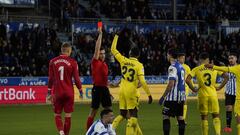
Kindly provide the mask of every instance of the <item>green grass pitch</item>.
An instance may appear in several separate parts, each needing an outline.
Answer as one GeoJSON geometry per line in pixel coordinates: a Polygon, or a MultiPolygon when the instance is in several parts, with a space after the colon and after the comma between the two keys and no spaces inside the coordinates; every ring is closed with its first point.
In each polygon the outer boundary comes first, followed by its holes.
{"type": "MultiPolygon", "coordinates": [[[[16,105],[8,106],[4,105],[0,107],[0,135],[57,135],[56,129],[54,123],[54,117],[51,105],[16,105]]],[[[162,119],[161,108],[156,102],[150,105],[144,102],[140,104],[139,117],[139,122],[142,129],[144,135],[162,135],[162,119]]],[[[89,112],[90,106],[89,104],[75,104],[75,111],[72,117],[72,126],[71,130],[70,135],[84,135],[85,129],[85,125],[87,117],[89,112]]],[[[194,99],[193,101],[188,101],[188,115],[187,122],[186,135],[201,135],[201,131],[200,120],[199,112],[197,108],[197,103],[194,99]]],[[[175,119],[171,119],[171,135],[178,135],[178,130],[175,119]]],[[[225,111],[224,102],[220,101],[222,128],[225,123],[225,111]]],[[[125,135],[125,129],[126,121],[124,121],[119,127],[117,131],[117,135],[125,135]]],[[[209,125],[209,135],[214,135],[214,129],[212,123],[211,117],[210,116],[209,125]]],[[[233,131],[231,135],[236,135],[236,123],[234,117],[233,120],[232,125],[233,131]]],[[[118,114],[118,104],[114,104],[113,109],[116,117],[118,114]]],[[[224,132],[223,135],[227,135],[224,132]]]]}

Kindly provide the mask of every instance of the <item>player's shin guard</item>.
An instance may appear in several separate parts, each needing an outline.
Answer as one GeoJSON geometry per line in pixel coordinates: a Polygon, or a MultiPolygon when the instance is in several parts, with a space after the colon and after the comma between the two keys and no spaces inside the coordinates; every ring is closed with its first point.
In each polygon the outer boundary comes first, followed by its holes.
{"type": "Polygon", "coordinates": [[[208,135],[208,120],[202,120],[202,135],[208,135]]]}
{"type": "Polygon", "coordinates": [[[63,124],[62,120],[61,115],[56,115],[55,118],[55,123],[58,130],[59,131],[63,131],[64,129],[63,128],[63,124]]]}
{"type": "Polygon", "coordinates": [[[163,122],[163,127],[164,135],[169,135],[170,133],[170,119],[164,119],[163,122]]]}
{"type": "Polygon", "coordinates": [[[184,120],[178,120],[179,131],[179,135],[184,135],[185,129],[185,125],[186,125],[184,120]]]}
{"type": "Polygon", "coordinates": [[[218,118],[214,118],[213,120],[213,124],[215,129],[216,135],[220,135],[221,133],[221,123],[220,118],[216,117],[218,118]]]}
{"type": "Polygon", "coordinates": [[[231,124],[232,116],[232,111],[227,111],[226,114],[226,119],[227,127],[231,128],[231,124]]]}
{"type": "Polygon", "coordinates": [[[238,134],[236,135],[240,135],[240,124],[238,124],[237,127],[237,132],[238,134]]]}
{"type": "Polygon", "coordinates": [[[187,105],[184,105],[183,118],[185,120],[186,120],[187,110],[187,105]]]}
{"type": "Polygon", "coordinates": [[[64,131],[65,135],[69,135],[69,133],[71,126],[71,117],[65,117],[64,127],[64,131]]]}
{"type": "Polygon", "coordinates": [[[118,115],[114,120],[112,124],[113,128],[116,129],[120,122],[122,122],[124,118],[122,115],[118,115]]]}
{"type": "Polygon", "coordinates": [[[137,124],[136,129],[137,135],[143,135],[143,134],[140,127],[138,123],[137,124]]]}
{"type": "Polygon", "coordinates": [[[129,118],[131,119],[128,119],[126,131],[126,135],[134,135],[136,132],[136,127],[138,123],[138,122],[137,118],[133,117],[129,118]]]}
{"type": "Polygon", "coordinates": [[[90,116],[88,116],[86,128],[87,128],[87,131],[93,123],[94,118],[90,116]]]}

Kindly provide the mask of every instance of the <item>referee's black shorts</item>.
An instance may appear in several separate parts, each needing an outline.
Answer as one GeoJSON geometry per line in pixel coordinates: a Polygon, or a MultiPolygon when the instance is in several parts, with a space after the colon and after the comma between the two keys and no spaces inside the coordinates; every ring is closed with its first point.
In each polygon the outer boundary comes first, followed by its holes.
{"type": "Polygon", "coordinates": [[[111,107],[112,105],[111,97],[108,87],[104,86],[93,86],[92,91],[92,98],[91,107],[95,109],[98,109],[101,103],[102,107],[106,108],[104,107],[111,107]]]}
{"type": "Polygon", "coordinates": [[[234,95],[230,95],[225,93],[225,106],[230,105],[234,105],[235,104],[236,96],[234,95]]]}
{"type": "Polygon", "coordinates": [[[179,102],[177,101],[165,101],[164,103],[164,107],[162,111],[163,116],[164,115],[168,115],[166,116],[172,117],[183,116],[184,105],[184,101],[179,102]]]}

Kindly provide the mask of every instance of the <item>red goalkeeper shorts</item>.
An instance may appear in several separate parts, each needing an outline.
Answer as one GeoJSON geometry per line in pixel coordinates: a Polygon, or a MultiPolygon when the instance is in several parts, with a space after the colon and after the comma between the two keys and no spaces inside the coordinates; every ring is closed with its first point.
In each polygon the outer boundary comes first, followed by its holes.
{"type": "Polygon", "coordinates": [[[62,113],[63,109],[65,113],[69,113],[73,112],[74,108],[73,109],[74,105],[74,97],[72,96],[63,96],[59,97],[53,97],[53,106],[54,112],[58,114],[62,113]]]}

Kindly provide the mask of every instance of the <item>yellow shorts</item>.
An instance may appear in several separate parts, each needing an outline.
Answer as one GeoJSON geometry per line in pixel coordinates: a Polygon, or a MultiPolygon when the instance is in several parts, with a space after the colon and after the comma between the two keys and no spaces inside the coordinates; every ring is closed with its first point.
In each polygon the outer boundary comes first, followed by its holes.
{"type": "Polygon", "coordinates": [[[139,100],[140,94],[138,89],[132,85],[124,85],[124,83],[121,83],[120,87],[119,96],[119,109],[122,109],[127,110],[136,108],[138,109],[139,104],[139,100]]]}
{"type": "Polygon", "coordinates": [[[240,99],[236,99],[234,106],[235,117],[236,116],[240,116],[240,99]]]}
{"type": "Polygon", "coordinates": [[[138,110],[139,102],[139,97],[137,96],[131,96],[131,97],[127,95],[123,94],[119,94],[119,109],[122,109],[127,110],[137,108],[138,110]]]}
{"type": "Polygon", "coordinates": [[[198,102],[199,110],[201,115],[207,115],[208,113],[219,114],[219,105],[218,98],[214,96],[210,96],[208,97],[198,97],[198,102]]]}

